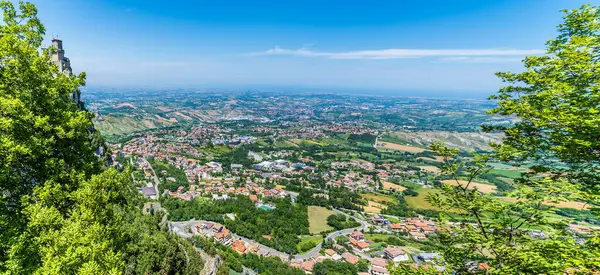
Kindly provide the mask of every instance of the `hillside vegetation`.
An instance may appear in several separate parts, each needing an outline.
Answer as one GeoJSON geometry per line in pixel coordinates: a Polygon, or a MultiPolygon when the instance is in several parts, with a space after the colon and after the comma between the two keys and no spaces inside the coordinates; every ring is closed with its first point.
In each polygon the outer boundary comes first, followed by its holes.
{"type": "Polygon", "coordinates": [[[58,71],[58,67],[49,59],[54,48],[39,51],[45,30],[37,17],[36,6],[21,2],[17,10],[12,2],[2,1],[0,7],[3,11],[3,22],[0,26],[0,191],[0,273],[5,274],[198,274],[204,265],[200,257],[191,244],[169,234],[159,225],[163,212],[154,216],[142,214],[141,207],[143,200],[131,183],[130,170],[122,172],[105,168],[105,159],[101,151],[95,152],[103,143],[92,124],[92,113],[78,108],[79,103],[71,99],[71,94],[85,84],[85,74],[67,75],[58,71]]]}

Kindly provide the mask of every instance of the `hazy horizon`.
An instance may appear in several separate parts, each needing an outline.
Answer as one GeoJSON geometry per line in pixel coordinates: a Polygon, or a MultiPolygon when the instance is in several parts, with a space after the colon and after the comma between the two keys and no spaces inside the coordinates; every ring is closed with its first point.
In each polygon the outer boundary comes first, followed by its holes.
{"type": "Polygon", "coordinates": [[[280,93],[305,94],[331,94],[361,96],[386,96],[416,98],[436,98],[485,100],[497,91],[492,91],[488,94],[483,92],[479,93],[474,93],[466,91],[462,92],[458,91],[416,90],[388,89],[366,88],[338,87],[319,87],[297,86],[256,85],[204,86],[177,87],[175,86],[148,87],[138,86],[119,86],[97,85],[89,85],[84,87],[84,90],[104,91],[109,90],[123,92],[130,90],[153,91],[179,91],[184,92],[188,91],[205,92],[217,91],[222,92],[232,91],[239,92],[280,93]]]}

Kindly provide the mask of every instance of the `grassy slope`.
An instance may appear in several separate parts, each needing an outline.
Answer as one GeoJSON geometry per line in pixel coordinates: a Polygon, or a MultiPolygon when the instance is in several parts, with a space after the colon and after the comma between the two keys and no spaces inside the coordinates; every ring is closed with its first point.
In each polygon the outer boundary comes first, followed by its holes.
{"type": "Polygon", "coordinates": [[[297,250],[303,252],[307,251],[309,250],[302,251],[301,249],[303,245],[312,241],[315,245],[315,246],[323,241],[323,236],[321,235],[316,235],[314,236],[303,236],[302,235],[301,240],[297,245],[297,250]]]}
{"type": "Polygon", "coordinates": [[[434,189],[430,188],[422,188],[417,190],[415,191],[417,191],[419,195],[414,197],[410,196],[405,196],[405,200],[409,207],[415,209],[425,209],[440,210],[436,207],[435,207],[428,202],[426,200],[427,195],[432,192],[438,192],[434,189]]]}
{"type": "Polygon", "coordinates": [[[321,232],[326,231],[333,229],[334,228],[327,224],[327,218],[331,215],[337,214],[335,212],[326,208],[318,206],[308,206],[309,230],[310,234],[317,234],[321,232]]]}

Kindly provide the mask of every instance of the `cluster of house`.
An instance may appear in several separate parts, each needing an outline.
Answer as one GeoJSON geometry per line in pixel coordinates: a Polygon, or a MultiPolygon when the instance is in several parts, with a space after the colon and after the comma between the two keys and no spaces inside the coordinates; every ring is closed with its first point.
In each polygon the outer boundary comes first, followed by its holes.
{"type": "Polygon", "coordinates": [[[378,136],[378,131],[372,128],[366,127],[362,125],[349,123],[333,123],[331,124],[319,125],[320,129],[327,132],[344,133],[348,133],[360,135],[363,134],[369,134],[374,136],[378,136]]]}
{"type": "Polygon", "coordinates": [[[194,147],[189,144],[183,143],[169,143],[161,142],[163,138],[158,138],[152,135],[147,135],[149,136],[136,138],[131,140],[122,146],[121,150],[124,154],[131,155],[140,155],[146,157],[153,157],[159,159],[166,159],[175,154],[183,154],[192,156],[197,158],[203,156],[194,147]]]}
{"type": "Polygon", "coordinates": [[[435,222],[430,220],[426,220],[422,217],[414,218],[408,218],[403,220],[399,223],[390,223],[390,221],[379,214],[377,214],[372,217],[371,221],[373,224],[386,227],[393,232],[406,232],[410,238],[418,240],[423,240],[427,239],[427,235],[431,234],[439,230],[436,226],[435,222]]]}
{"type": "Polygon", "coordinates": [[[361,189],[372,190],[375,182],[373,176],[371,175],[361,173],[352,171],[347,173],[340,177],[333,178],[332,176],[336,175],[339,173],[331,169],[324,178],[326,179],[331,178],[325,183],[328,185],[338,187],[344,187],[351,190],[361,189]]]}
{"type": "MultiPolygon", "coordinates": [[[[242,238],[237,236],[224,226],[218,223],[207,221],[200,221],[190,228],[192,234],[199,235],[208,238],[212,238],[216,241],[224,245],[231,247],[233,251],[243,254],[253,253],[265,257],[279,257],[282,261],[287,262],[289,261],[289,255],[266,247],[257,242],[242,238]]],[[[263,235],[263,238],[268,239],[273,238],[269,235],[263,235]]]]}
{"type": "Polygon", "coordinates": [[[375,169],[375,164],[372,163],[367,161],[361,160],[354,160],[350,161],[344,161],[332,162],[331,164],[331,168],[336,169],[356,168],[364,170],[371,171],[375,169]]]}
{"type": "Polygon", "coordinates": [[[236,146],[242,144],[249,144],[255,142],[256,138],[251,136],[246,136],[244,135],[242,136],[233,135],[227,138],[216,138],[211,140],[212,145],[225,145],[236,146]]]}
{"type": "Polygon", "coordinates": [[[301,127],[297,128],[293,128],[293,126],[298,126],[298,123],[282,123],[281,126],[292,126],[292,128],[280,128],[259,127],[253,128],[253,131],[264,133],[270,133],[272,137],[280,138],[282,137],[286,138],[307,139],[315,139],[326,138],[327,136],[322,130],[312,127],[307,128],[301,127]]]}
{"type": "Polygon", "coordinates": [[[259,163],[252,165],[252,168],[262,171],[272,171],[287,172],[291,172],[295,170],[314,171],[314,167],[308,166],[305,164],[300,162],[298,163],[291,163],[288,161],[280,159],[272,161],[263,161],[259,163]]]}
{"type": "Polygon", "coordinates": [[[169,143],[161,143],[155,142],[153,135],[148,137],[134,139],[122,147],[121,153],[128,155],[137,155],[145,157],[152,157],[158,160],[164,161],[184,171],[190,183],[194,183],[197,178],[205,177],[213,173],[220,173],[223,171],[220,163],[210,162],[202,165],[198,160],[182,156],[181,154],[190,155],[194,157],[199,157],[201,156],[196,149],[189,145],[177,143],[173,144],[169,143]]]}
{"type": "Polygon", "coordinates": [[[405,251],[400,248],[396,247],[387,247],[384,251],[384,258],[377,257],[379,258],[374,258],[371,264],[370,271],[370,275],[389,275],[390,273],[387,267],[390,262],[393,263],[408,261],[410,260],[409,256],[405,251]]]}
{"type": "Polygon", "coordinates": [[[395,167],[391,164],[384,164],[379,166],[367,161],[362,160],[358,161],[344,161],[332,162],[331,165],[332,170],[323,173],[323,177],[330,180],[326,184],[338,187],[345,187],[349,189],[354,190],[358,188],[373,191],[377,188],[374,184],[374,177],[369,174],[362,173],[359,171],[373,171],[377,172],[378,178],[384,181],[396,176],[405,175],[416,175],[417,171],[409,169],[405,166],[395,167]],[[344,174],[343,177],[337,176],[340,172],[344,174]],[[360,170],[355,172],[354,169],[360,170]],[[342,170],[350,170],[349,172],[342,170]]]}
{"type": "Polygon", "coordinates": [[[251,167],[257,170],[268,171],[276,171],[289,172],[293,170],[293,169],[288,161],[279,159],[280,160],[270,161],[263,161],[259,163],[251,165],[253,166],[251,167]]]}
{"type": "MultiPolygon", "coordinates": [[[[390,274],[387,268],[388,263],[396,263],[410,260],[410,259],[406,251],[398,247],[389,246],[385,248],[383,252],[382,257],[374,258],[371,265],[370,272],[373,275],[381,275],[390,274]]],[[[348,236],[350,246],[358,253],[368,252],[370,248],[370,241],[367,240],[362,232],[358,231],[353,231],[348,236]]],[[[332,248],[325,251],[327,257],[335,260],[339,260],[343,259],[350,263],[355,264],[359,259],[358,257],[346,252],[341,255],[337,254],[332,248]]]]}
{"type": "Polygon", "coordinates": [[[252,182],[248,177],[245,186],[236,188],[233,182],[221,182],[217,181],[206,183],[202,186],[193,184],[186,191],[183,186],[179,186],[176,191],[172,192],[166,188],[163,192],[163,195],[181,199],[184,200],[191,200],[195,197],[211,195],[214,200],[227,199],[232,195],[243,195],[248,196],[253,201],[259,202],[259,196],[264,197],[284,198],[290,195],[280,186],[276,186],[273,188],[266,188],[257,184],[252,182]]]}
{"type": "Polygon", "coordinates": [[[379,168],[375,170],[378,174],[378,177],[383,180],[386,180],[393,176],[404,175],[416,175],[418,171],[407,169],[409,167],[405,165],[399,165],[388,163],[386,164],[381,164],[379,168]]]}
{"type": "Polygon", "coordinates": [[[232,237],[231,231],[224,226],[218,223],[206,221],[198,221],[191,229],[192,234],[198,234],[210,238],[214,238],[218,242],[224,245],[231,245],[234,241],[232,237]]]}
{"type": "MultiPolygon", "coordinates": [[[[280,123],[284,126],[289,126],[289,128],[276,128],[260,126],[252,129],[254,132],[269,133],[276,137],[284,137],[304,139],[309,139],[326,138],[329,136],[325,133],[331,132],[338,133],[347,133],[360,135],[363,134],[370,134],[374,136],[378,135],[378,131],[372,128],[366,127],[362,125],[350,122],[334,123],[316,123],[313,121],[301,121],[291,122],[288,121],[280,123]]],[[[295,116],[296,119],[301,119],[303,117],[295,116]]]]}
{"type": "MultiPolygon", "coordinates": [[[[324,255],[317,253],[311,257],[304,259],[294,259],[290,261],[289,255],[266,247],[254,241],[238,237],[222,225],[218,223],[207,221],[198,221],[190,229],[192,234],[197,234],[209,238],[214,238],[215,241],[227,246],[231,246],[232,250],[242,254],[252,253],[267,257],[279,257],[282,261],[287,262],[292,266],[304,270],[307,274],[311,274],[316,263],[322,262],[326,259],[337,261],[344,261],[352,264],[356,264],[360,261],[360,257],[344,250],[342,246],[334,245],[335,250],[330,248],[324,250],[324,255]]],[[[440,269],[441,267],[435,265],[435,258],[439,257],[439,253],[417,253],[409,255],[406,251],[398,247],[389,246],[385,248],[381,256],[371,259],[371,265],[368,274],[373,275],[389,275],[390,273],[387,268],[389,263],[408,262],[412,258],[416,265],[431,265],[436,268],[440,269]]],[[[354,231],[348,235],[350,244],[354,250],[356,254],[362,255],[361,252],[367,251],[369,245],[363,233],[358,231],[354,231]]],[[[268,239],[272,239],[270,235],[264,235],[263,238],[268,239]]]]}

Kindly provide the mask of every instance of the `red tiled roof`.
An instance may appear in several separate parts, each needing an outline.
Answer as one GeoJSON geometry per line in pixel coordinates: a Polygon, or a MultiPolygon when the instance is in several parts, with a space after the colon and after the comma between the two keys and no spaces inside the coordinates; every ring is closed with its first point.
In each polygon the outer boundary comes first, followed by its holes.
{"type": "Polygon", "coordinates": [[[361,232],[357,231],[353,231],[350,235],[350,237],[355,238],[364,238],[364,234],[361,232]]]}
{"type": "Polygon", "coordinates": [[[355,241],[355,244],[353,244],[361,249],[363,249],[369,247],[369,244],[363,241],[355,241]]]}
{"type": "Polygon", "coordinates": [[[387,259],[381,258],[374,258],[372,264],[374,266],[382,267],[386,267],[388,263],[387,259]]]}
{"type": "Polygon", "coordinates": [[[354,264],[358,263],[359,260],[358,257],[357,257],[353,255],[344,259],[349,263],[354,264]]]}
{"type": "Polygon", "coordinates": [[[389,254],[394,258],[401,255],[402,255],[407,253],[403,250],[399,248],[393,247],[389,247],[385,249],[385,252],[389,254]]]}
{"type": "Polygon", "coordinates": [[[393,229],[402,229],[403,227],[402,225],[398,224],[390,224],[390,227],[393,229]]]}
{"type": "Polygon", "coordinates": [[[215,235],[216,238],[219,239],[229,236],[230,232],[231,231],[225,228],[223,230],[215,235]]]}
{"type": "Polygon", "coordinates": [[[300,264],[301,268],[307,271],[312,271],[314,267],[315,263],[314,261],[310,260],[304,262],[300,264]]]}
{"type": "Polygon", "coordinates": [[[244,242],[240,240],[236,240],[232,245],[232,250],[242,253],[244,253],[246,249],[244,242]]]}
{"type": "Polygon", "coordinates": [[[373,271],[385,274],[389,274],[389,272],[386,268],[377,266],[373,266],[372,269],[373,271]]]}

